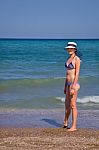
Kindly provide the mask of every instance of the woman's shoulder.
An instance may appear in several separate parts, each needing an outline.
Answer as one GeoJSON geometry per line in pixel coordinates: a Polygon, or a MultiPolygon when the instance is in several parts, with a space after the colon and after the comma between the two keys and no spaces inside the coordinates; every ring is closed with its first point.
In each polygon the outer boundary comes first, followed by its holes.
{"type": "Polygon", "coordinates": [[[75,59],[78,61],[80,61],[79,55],[78,57],[76,54],[75,59]]]}
{"type": "Polygon", "coordinates": [[[80,58],[78,57],[80,56],[75,56],[75,61],[80,62],[81,62],[80,58]]]}

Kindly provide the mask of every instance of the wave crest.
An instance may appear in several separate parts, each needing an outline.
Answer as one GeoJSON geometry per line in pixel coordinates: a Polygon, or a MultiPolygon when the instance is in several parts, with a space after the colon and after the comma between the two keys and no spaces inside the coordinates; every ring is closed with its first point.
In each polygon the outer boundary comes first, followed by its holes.
{"type": "MultiPolygon", "coordinates": [[[[77,101],[79,103],[99,103],[99,96],[84,96],[86,97],[78,98],[77,101]]],[[[56,100],[60,100],[61,102],[65,102],[65,97],[56,97],[56,100]]]]}

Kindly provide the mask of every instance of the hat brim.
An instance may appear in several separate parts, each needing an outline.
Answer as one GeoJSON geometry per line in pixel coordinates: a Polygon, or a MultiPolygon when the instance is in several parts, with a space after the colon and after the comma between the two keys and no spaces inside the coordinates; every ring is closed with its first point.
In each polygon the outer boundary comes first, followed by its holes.
{"type": "Polygon", "coordinates": [[[73,48],[74,49],[78,49],[76,47],[72,46],[68,46],[64,48],[66,49],[73,48]]]}

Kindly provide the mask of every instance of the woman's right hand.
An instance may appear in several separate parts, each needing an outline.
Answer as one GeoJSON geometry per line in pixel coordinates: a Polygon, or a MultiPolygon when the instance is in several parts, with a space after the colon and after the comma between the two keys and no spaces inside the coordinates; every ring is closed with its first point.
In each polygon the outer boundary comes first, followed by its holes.
{"type": "Polygon", "coordinates": [[[70,89],[70,95],[74,95],[75,93],[75,89],[71,88],[73,89],[70,89]]]}

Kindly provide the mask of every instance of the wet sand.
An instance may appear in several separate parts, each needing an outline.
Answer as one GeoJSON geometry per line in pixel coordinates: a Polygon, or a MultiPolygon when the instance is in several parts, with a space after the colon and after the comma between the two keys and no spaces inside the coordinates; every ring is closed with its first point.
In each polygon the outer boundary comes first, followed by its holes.
{"type": "MultiPolygon", "coordinates": [[[[14,110],[0,110],[0,127],[3,127],[8,128],[6,127],[15,128],[49,128],[58,128],[62,126],[63,125],[64,115],[64,109],[54,109],[40,110],[42,109],[36,110],[18,110],[12,109],[14,110]]],[[[99,110],[78,110],[77,128],[84,128],[99,129],[99,110]]],[[[69,121],[68,126],[71,127],[72,116],[71,118],[71,115],[69,121]]]]}
{"type": "Polygon", "coordinates": [[[68,132],[67,129],[59,128],[0,128],[0,150],[18,150],[16,149],[23,150],[85,150],[83,149],[90,150],[99,150],[99,130],[91,129],[79,129],[76,131],[72,132],[68,132]]]}

